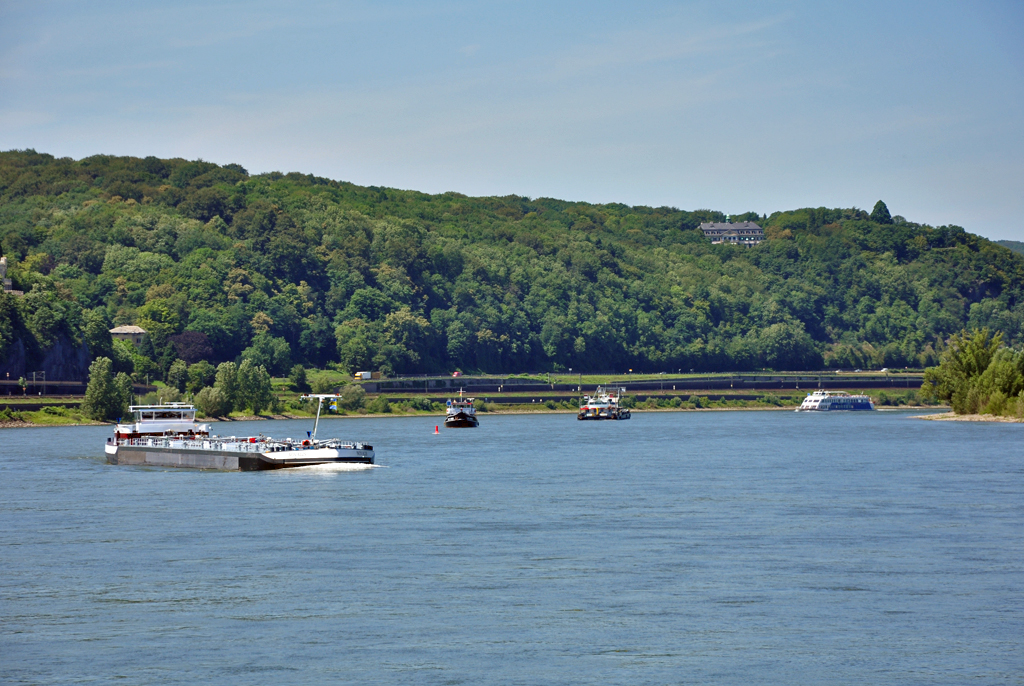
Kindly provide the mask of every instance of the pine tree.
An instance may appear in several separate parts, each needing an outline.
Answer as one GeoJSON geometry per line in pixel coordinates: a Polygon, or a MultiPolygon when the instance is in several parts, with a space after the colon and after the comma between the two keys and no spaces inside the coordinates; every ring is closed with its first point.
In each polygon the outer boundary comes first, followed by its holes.
{"type": "Polygon", "coordinates": [[[880,199],[874,206],[870,216],[871,221],[880,224],[894,224],[886,204],[880,199]]]}

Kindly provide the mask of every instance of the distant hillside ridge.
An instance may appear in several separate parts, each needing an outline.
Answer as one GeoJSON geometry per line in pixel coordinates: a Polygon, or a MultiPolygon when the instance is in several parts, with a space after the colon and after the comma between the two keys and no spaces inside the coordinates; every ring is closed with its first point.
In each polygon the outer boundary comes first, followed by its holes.
{"type": "Polygon", "coordinates": [[[1020,254],[1024,254],[1024,242],[1011,240],[998,240],[994,242],[1015,252],[1020,254]]]}
{"type": "Polygon", "coordinates": [[[888,367],[933,365],[948,336],[966,327],[988,327],[1012,346],[1024,343],[1024,256],[956,226],[926,226],[892,215],[880,200],[872,210],[807,208],[764,215],[579,202],[518,196],[472,197],[363,186],[294,172],[251,175],[241,166],[196,160],[95,156],[76,161],[26,150],[0,153],[0,250],[8,256],[11,287],[25,295],[0,294],[0,361],[12,375],[37,369],[55,344],[115,358],[115,370],[162,379],[176,358],[189,363],[251,360],[280,375],[296,364],[398,374],[467,371],[506,373],[528,370],[721,371],[888,367]],[[712,245],[698,228],[701,222],[759,223],[767,239],[757,246],[712,245]],[[149,333],[140,345],[110,340],[109,327],[136,324],[149,333]]]}

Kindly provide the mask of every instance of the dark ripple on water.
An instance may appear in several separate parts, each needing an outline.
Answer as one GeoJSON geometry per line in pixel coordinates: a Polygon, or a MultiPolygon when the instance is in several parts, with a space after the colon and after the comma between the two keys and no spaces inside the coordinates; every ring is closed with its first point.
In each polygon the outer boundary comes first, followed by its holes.
{"type": "MultiPolygon", "coordinates": [[[[588,684],[625,683],[1023,683],[1024,679],[1024,477],[1019,450],[1021,426],[918,422],[896,413],[809,416],[790,413],[639,413],[628,423],[580,423],[565,415],[484,418],[480,429],[433,434],[434,418],[328,421],[327,431],[373,442],[380,466],[371,470],[307,469],[271,474],[209,473],[107,466],[99,455],[107,428],[0,430],[0,681],[7,683],[433,683],[588,684]]],[[[303,435],[304,423],[254,424],[279,435],[303,435]]]]}

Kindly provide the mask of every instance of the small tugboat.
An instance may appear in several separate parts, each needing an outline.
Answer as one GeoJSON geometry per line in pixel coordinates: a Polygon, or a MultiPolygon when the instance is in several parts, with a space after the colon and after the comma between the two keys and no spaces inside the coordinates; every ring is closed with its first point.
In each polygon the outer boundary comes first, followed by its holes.
{"type": "Polygon", "coordinates": [[[474,398],[464,398],[461,388],[459,394],[459,400],[447,400],[447,409],[444,424],[445,428],[473,428],[478,427],[479,423],[475,413],[474,398]]]}
{"type": "Polygon", "coordinates": [[[874,410],[875,408],[869,396],[863,395],[852,395],[844,391],[817,390],[812,393],[808,394],[796,412],[809,411],[841,411],[874,410]]]}
{"type": "Polygon", "coordinates": [[[135,419],[134,423],[116,424],[114,437],[107,439],[105,450],[108,463],[136,465],[241,471],[256,471],[339,463],[374,464],[374,449],[368,444],[337,439],[317,440],[316,433],[324,399],[335,399],[336,395],[309,395],[302,398],[319,400],[315,426],[303,441],[289,439],[277,440],[262,435],[249,437],[222,437],[209,435],[209,424],[197,424],[195,420],[196,407],[185,403],[171,403],[130,407],[135,419]]]}
{"type": "Polygon", "coordinates": [[[621,395],[626,388],[614,388],[610,392],[602,387],[598,387],[595,396],[585,396],[577,416],[577,420],[625,420],[630,419],[631,413],[629,409],[621,406],[621,395]]]}

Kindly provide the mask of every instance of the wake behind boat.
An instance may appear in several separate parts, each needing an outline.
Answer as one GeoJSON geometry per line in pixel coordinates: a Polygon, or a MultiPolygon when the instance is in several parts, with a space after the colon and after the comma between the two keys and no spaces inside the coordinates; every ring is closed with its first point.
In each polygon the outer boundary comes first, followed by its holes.
{"type": "Polygon", "coordinates": [[[318,409],[313,431],[304,440],[276,439],[262,435],[247,437],[231,437],[209,436],[209,424],[197,424],[195,420],[195,406],[184,403],[171,403],[130,407],[136,421],[126,424],[117,424],[113,438],[108,438],[105,448],[107,463],[239,471],[256,471],[339,463],[374,464],[374,453],[371,445],[334,438],[323,440],[317,438],[316,433],[324,399],[338,397],[334,395],[309,395],[302,398],[318,399],[318,409]]]}

